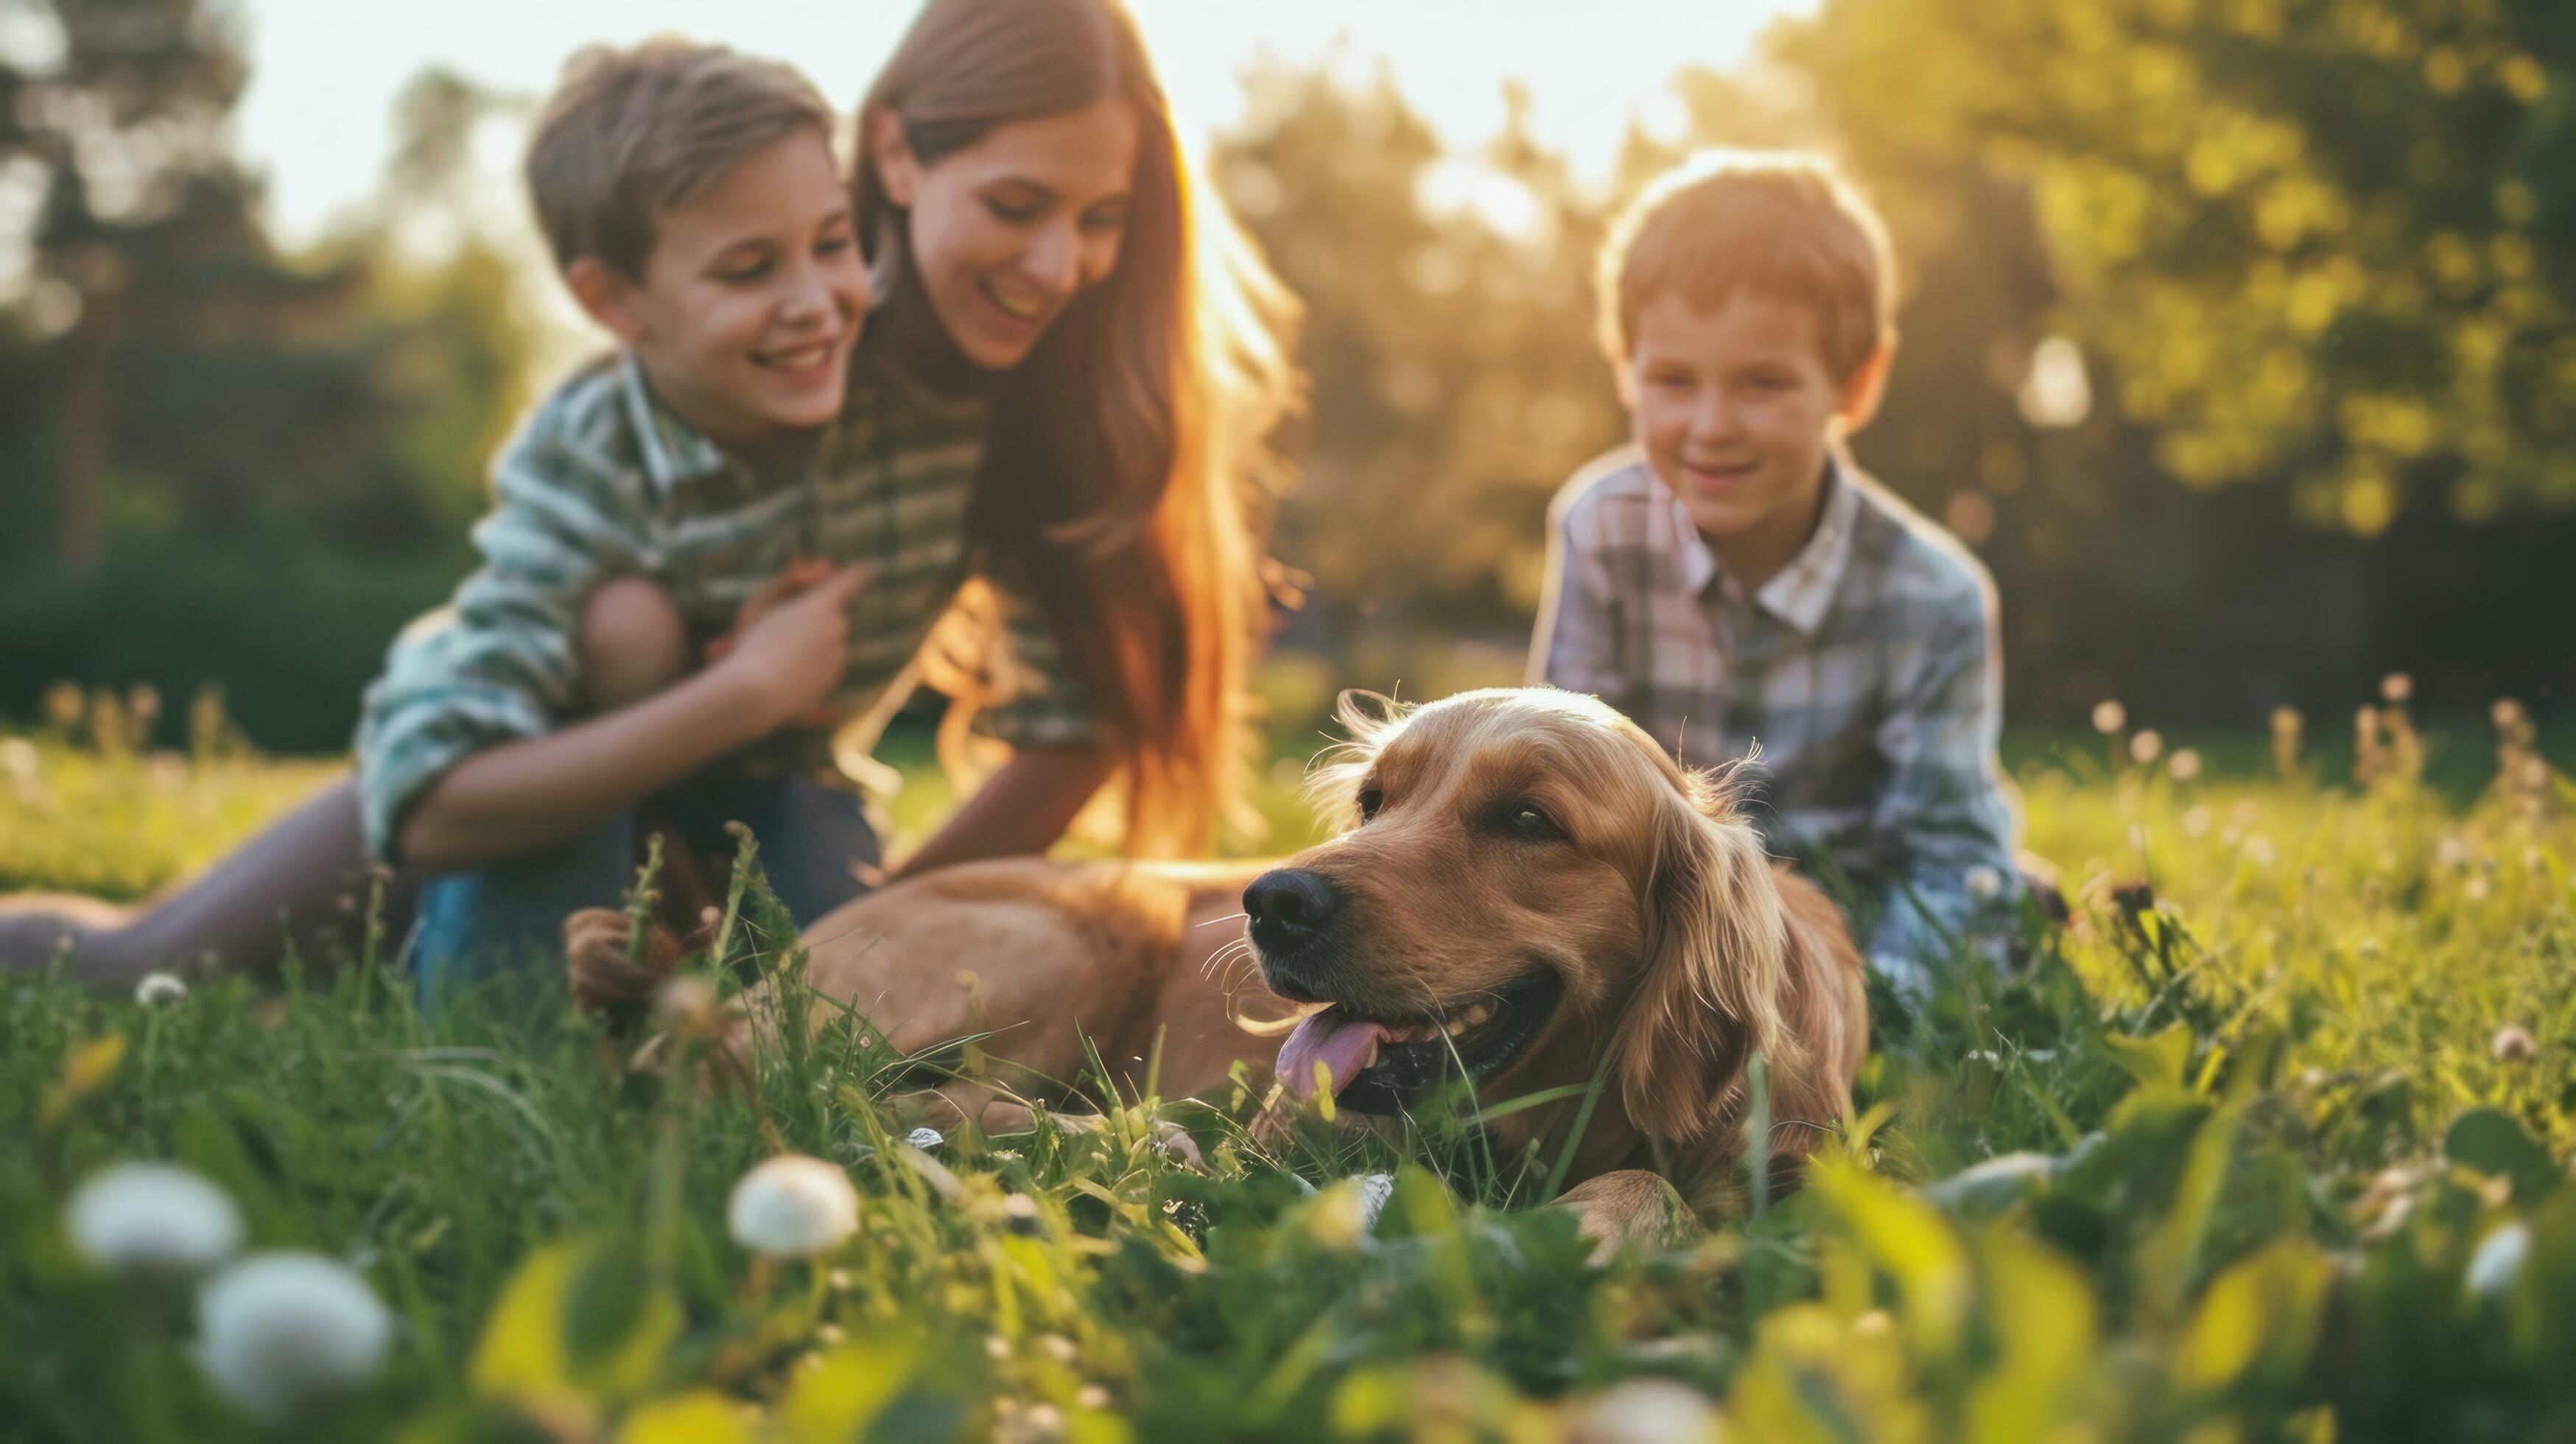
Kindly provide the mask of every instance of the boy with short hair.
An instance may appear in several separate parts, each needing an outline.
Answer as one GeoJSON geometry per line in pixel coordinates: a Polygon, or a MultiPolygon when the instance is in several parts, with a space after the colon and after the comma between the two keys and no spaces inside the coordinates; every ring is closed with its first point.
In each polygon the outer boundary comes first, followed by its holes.
{"type": "MultiPolygon", "coordinates": [[[[537,127],[526,166],[533,204],[568,287],[620,349],[566,381],[536,409],[495,465],[496,504],[473,534],[484,560],[446,611],[399,639],[366,699],[358,742],[359,792],[370,851],[426,873],[415,949],[425,990],[473,978],[506,949],[553,951],[567,913],[616,901],[633,876],[644,809],[700,852],[730,850],[720,826],[740,819],[758,835],[771,884],[800,925],[859,892],[880,851],[853,789],[831,777],[822,721],[897,686],[939,600],[963,580],[965,502],[974,484],[984,413],[868,376],[870,403],[853,416],[854,354],[870,292],[825,103],[792,68],[668,38],[576,55],[537,127]]],[[[1080,735],[1089,724],[1075,687],[1051,685],[1008,737],[1080,735]]],[[[1063,658],[1023,644],[1049,685],[1066,682],[1063,658]]]]}
{"type": "Polygon", "coordinates": [[[1633,441],[1572,477],[1551,508],[1547,577],[1531,662],[1532,680],[1597,695],[1621,708],[1684,761],[1711,762],[1758,752],[1768,780],[1749,800],[1773,850],[1856,882],[1864,953],[1898,990],[1919,996],[1960,937],[1975,938],[2009,915],[2016,820],[1998,766],[2000,664],[1993,583],[1957,541],[1856,468],[1842,444],[1875,413],[1894,348],[1892,258],[1881,222],[1826,162],[1804,155],[1727,152],[1700,157],[1655,182],[1617,219],[1598,268],[1602,338],[1633,421],[1633,441]]]}

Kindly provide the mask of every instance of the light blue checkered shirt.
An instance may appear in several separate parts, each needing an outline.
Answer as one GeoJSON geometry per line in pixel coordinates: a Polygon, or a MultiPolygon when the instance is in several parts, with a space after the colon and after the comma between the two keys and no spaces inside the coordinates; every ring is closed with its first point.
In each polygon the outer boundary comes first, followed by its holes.
{"type": "Polygon", "coordinates": [[[1841,457],[1831,460],[1817,530],[1793,562],[1749,595],[1727,575],[1680,503],[1632,446],[1599,459],[1568,482],[1551,508],[1547,577],[1531,661],[1532,680],[1596,695],[1624,711],[1684,762],[1707,766],[1760,752],[1748,809],[1774,852],[1857,885],[1856,917],[1871,964],[1907,990],[1919,989],[1960,938],[1990,943],[2017,893],[2016,812],[1997,760],[2001,671],[1994,590],[1984,567],[1952,537],[1841,457]]]}
{"type": "MultiPolygon", "coordinates": [[[[392,858],[404,813],[450,767],[480,749],[553,731],[575,717],[580,688],[577,628],[591,589],[614,576],[643,575],[667,590],[699,643],[731,629],[739,605],[798,556],[867,565],[871,574],[851,604],[848,662],[832,707],[843,716],[882,710],[935,623],[967,580],[981,571],[993,583],[1024,692],[987,713],[987,730],[1016,746],[1063,744],[1096,736],[1088,694],[1023,580],[977,554],[964,524],[983,458],[988,409],[981,397],[945,398],[919,387],[864,344],[852,363],[848,403],[806,464],[781,475],[760,474],[727,455],[659,403],[631,353],[612,356],[569,379],[535,409],[494,464],[495,504],[472,532],[483,564],[461,584],[451,604],[405,629],[366,696],[356,746],[365,835],[377,856],[392,858]]],[[[754,751],[771,766],[818,767],[830,753],[820,732],[782,732],[754,751]]]]}

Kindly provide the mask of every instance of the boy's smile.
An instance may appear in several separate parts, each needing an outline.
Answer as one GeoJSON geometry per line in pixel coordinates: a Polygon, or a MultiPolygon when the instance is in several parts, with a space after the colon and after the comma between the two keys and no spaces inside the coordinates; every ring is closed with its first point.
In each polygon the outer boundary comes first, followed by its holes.
{"type": "Polygon", "coordinates": [[[817,129],[792,132],[742,161],[708,192],[662,214],[640,284],[611,275],[586,278],[603,293],[592,312],[634,347],[657,396],[711,441],[742,446],[784,431],[824,426],[840,409],[849,358],[869,301],[866,273],[855,243],[850,208],[826,139],[817,129]]]}
{"type": "Polygon", "coordinates": [[[1811,533],[1835,422],[1858,425],[1874,387],[1875,360],[1847,383],[1836,381],[1825,363],[1816,312],[1809,306],[1739,290],[1714,310],[1702,310],[1678,289],[1660,294],[1638,312],[1630,358],[1620,371],[1636,437],[1656,477],[1677,497],[1726,570],[1748,591],[1759,587],[1793,558],[1811,533]]]}

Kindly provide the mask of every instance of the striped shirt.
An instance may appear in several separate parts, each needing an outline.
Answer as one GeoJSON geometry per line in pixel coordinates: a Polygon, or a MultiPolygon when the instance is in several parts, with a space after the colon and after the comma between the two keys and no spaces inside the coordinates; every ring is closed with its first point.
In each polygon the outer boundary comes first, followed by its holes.
{"type": "Polygon", "coordinates": [[[2004,922],[2019,884],[2012,856],[2018,821],[1997,760],[2001,673],[1993,585],[1981,564],[1951,537],[1840,456],[1829,461],[1817,530],[1790,564],[1748,595],[1720,564],[1683,507],[1631,446],[1599,459],[1570,481],[1552,504],[1546,582],[1532,658],[1533,680],[1600,696],[1625,712],[1681,759],[1706,765],[1760,753],[1747,808],[1772,850],[1857,890],[1857,918],[1871,963],[1904,987],[1918,988],[1961,936],[1984,941],[2004,922]]]}
{"type": "MultiPolygon", "coordinates": [[[[494,465],[495,504],[471,534],[483,561],[446,606],[406,628],[365,698],[356,745],[365,834],[376,855],[393,860],[403,816],[432,783],[466,756],[501,743],[547,734],[576,718],[580,688],[578,625],[589,594],[600,582],[628,574],[652,579],[670,595],[697,645],[729,631],[741,603],[800,556],[868,566],[870,575],[851,605],[849,656],[833,709],[843,717],[884,712],[915,676],[908,666],[961,586],[982,570],[999,597],[1021,693],[987,712],[984,725],[1004,741],[1023,746],[1082,741],[1096,734],[1084,690],[1019,579],[982,566],[963,525],[983,456],[987,406],[982,397],[943,398],[914,383],[863,343],[852,363],[848,403],[805,462],[767,475],[722,452],[653,397],[635,356],[621,352],[576,374],[536,407],[494,465]]],[[[830,754],[823,732],[782,733],[752,749],[751,766],[817,765],[830,754]]]]}

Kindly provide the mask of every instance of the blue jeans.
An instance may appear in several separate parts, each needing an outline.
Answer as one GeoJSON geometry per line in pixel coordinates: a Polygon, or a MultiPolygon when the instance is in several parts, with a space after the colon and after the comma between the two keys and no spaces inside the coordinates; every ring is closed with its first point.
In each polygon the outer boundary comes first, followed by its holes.
{"type": "Polygon", "coordinates": [[[483,867],[431,877],[420,888],[412,950],[423,1004],[535,962],[560,965],[562,920],[580,908],[621,906],[641,861],[642,819],[668,822],[697,852],[731,854],[736,846],[722,828],[729,819],[743,822],[759,843],[757,860],[772,890],[801,927],[867,890],[854,874],[855,865],[880,863],[880,845],[858,797],[796,774],[751,781],[714,768],[553,849],[483,867]]]}

